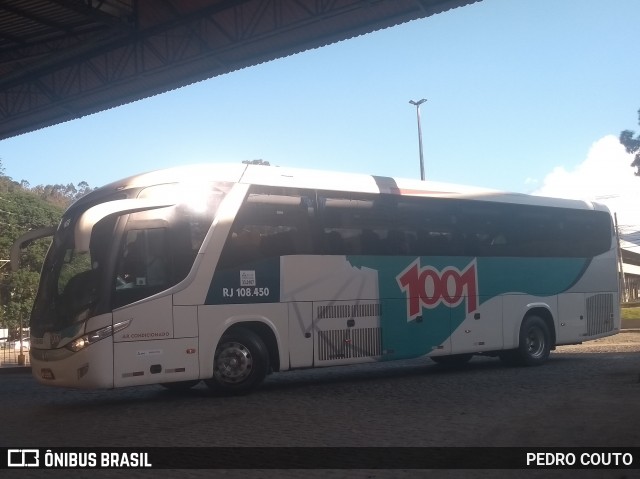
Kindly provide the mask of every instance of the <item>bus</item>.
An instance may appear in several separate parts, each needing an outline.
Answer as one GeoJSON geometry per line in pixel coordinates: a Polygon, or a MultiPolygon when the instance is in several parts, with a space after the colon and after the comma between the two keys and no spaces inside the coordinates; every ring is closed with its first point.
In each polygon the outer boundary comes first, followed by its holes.
{"type": "Polygon", "coordinates": [[[11,264],[17,265],[22,248],[37,237],[52,236],[30,320],[32,372],[38,381],[47,385],[80,388],[115,388],[158,383],[172,389],[188,389],[201,381],[223,393],[245,393],[257,387],[270,372],[426,357],[440,364],[463,364],[474,355],[496,356],[509,365],[541,366],[556,346],[577,343],[619,333],[620,319],[617,242],[612,216],[604,206],[586,201],[556,199],[424,181],[243,164],[212,164],[173,168],[137,175],[96,189],[67,208],[58,226],[25,233],[13,246],[11,264]]]}

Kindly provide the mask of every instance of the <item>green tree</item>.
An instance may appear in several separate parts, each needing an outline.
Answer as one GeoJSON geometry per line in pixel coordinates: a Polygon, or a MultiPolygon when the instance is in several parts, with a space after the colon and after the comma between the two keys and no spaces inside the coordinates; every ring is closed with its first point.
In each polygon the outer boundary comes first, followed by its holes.
{"type": "MultiPolygon", "coordinates": [[[[0,307],[2,312],[0,316],[0,327],[10,329],[12,338],[16,337],[20,324],[26,327],[29,321],[29,315],[36,293],[43,260],[50,242],[47,238],[34,242],[22,252],[20,260],[20,270],[11,273],[9,266],[5,265],[0,271],[0,307]]],[[[62,209],[39,199],[30,192],[18,188],[9,190],[0,190],[0,259],[5,260],[9,259],[11,246],[20,235],[30,230],[57,224],[62,214],[62,209]]]]}
{"type": "MultiPolygon", "coordinates": [[[[12,191],[0,192],[0,259],[8,259],[11,246],[20,235],[30,230],[57,224],[61,217],[63,209],[38,199],[32,193],[18,189],[12,191]]],[[[48,243],[35,242],[33,246],[24,252],[21,259],[21,267],[34,271],[39,271],[48,243]]]]}
{"type": "Polygon", "coordinates": [[[50,238],[35,241],[22,251],[20,259],[20,269],[13,273],[5,262],[9,259],[11,246],[18,237],[27,231],[57,224],[60,220],[63,211],[73,202],[93,190],[86,182],[80,182],[77,187],[72,183],[31,187],[26,179],[18,183],[5,173],[4,165],[0,159],[0,261],[0,299],[0,328],[9,328],[13,338],[17,335],[20,324],[28,325],[30,311],[36,295],[40,272],[45,255],[50,243],[50,238]]]}
{"type": "MultiPolygon", "coordinates": [[[[635,132],[629,130],[625,130],[620,133],[619,141],[625,148],[628,153],[635,154],[634,160],[630,166],[637,168],[636,175],[640,177],[640,134],[634,137],[635,132]]],[[[638,121],[640,126],[640,108],[638,111],[638,121]]]]}
{"type": "Polygon", "coordinates": [[[3,328],[9,328],[10,339],[19,339],[19,329],[28,327],[30,314],[37,291],[40,273],[22,269],[8,275],[5,285],[7,300],[2,308],[3,312],[2,316],[3,328]]]}
{"type": "MultiPolygon", "coordinates": [[[[18,237],[29,230],[55,225],[60,221],[63,208],[44,201],[25,188],[24,182],[20,185],[4,174],[4,169],[0,163],[0,245],[0,258],[3,262],[9,259],[11,246],[18,237]]],[[[24,327],[28,326],[30,312],[37,290],[39,274],[50,240],[45,239],[34,242],[21,253],[20,268],[17,272],[11,272],[9,265],[5,264],[0,271],[0,328],[10,328],[12,338],[16,338],[21,322],[24,327]]]]}

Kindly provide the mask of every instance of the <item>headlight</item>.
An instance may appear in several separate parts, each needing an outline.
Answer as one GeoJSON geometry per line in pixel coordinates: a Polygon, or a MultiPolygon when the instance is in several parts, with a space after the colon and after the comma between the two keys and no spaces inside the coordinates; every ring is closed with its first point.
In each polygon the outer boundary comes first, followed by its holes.
{"type": "Polygon", "coordinates": [[[72,341],[64,347],[74,352],[77,352],[98,341],[111,336],[129,326],[131,319],[105,327],[86,334],[72,341]]]}

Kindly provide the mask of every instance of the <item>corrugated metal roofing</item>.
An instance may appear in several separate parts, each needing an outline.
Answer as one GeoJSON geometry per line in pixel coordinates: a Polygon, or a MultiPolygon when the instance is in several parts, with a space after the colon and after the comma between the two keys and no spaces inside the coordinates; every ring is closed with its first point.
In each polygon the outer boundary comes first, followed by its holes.
{"type": "Polygon", "coordinates": [[[113,107],[242,68],[444,11],[472,3],[479,0],[194,0],[187,1],[163,0],[148,2],[131,0],[0,0],[0,139],[6,138],[113,107]]]}

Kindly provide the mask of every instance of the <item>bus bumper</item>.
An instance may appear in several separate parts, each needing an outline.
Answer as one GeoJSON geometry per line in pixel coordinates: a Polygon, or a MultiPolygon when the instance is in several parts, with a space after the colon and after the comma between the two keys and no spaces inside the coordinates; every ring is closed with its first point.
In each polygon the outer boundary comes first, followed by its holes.
{"type": "Polygon", "coordinates": [[[63,349],[53,350],[31,349],[31,358],[32,374],[37,381],[44,385],[85,389],[106,388],[113,388],[113,343],[112,338],[105,338],[76,353],[63,349]]]}

